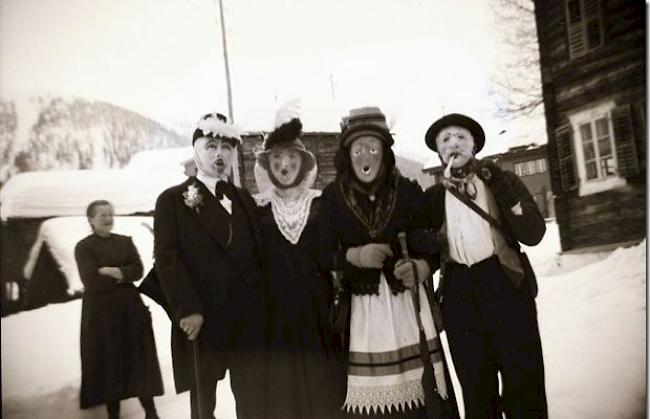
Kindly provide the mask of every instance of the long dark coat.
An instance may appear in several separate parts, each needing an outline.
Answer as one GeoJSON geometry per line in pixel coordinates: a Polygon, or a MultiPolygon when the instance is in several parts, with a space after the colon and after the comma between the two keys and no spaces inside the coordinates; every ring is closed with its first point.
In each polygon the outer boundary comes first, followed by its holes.
{"type": "Polygon", "coordinates": [[[83,239],[76,245],[75,256],[85,291],[83,295],[80,344],[81,348],[82,376],[80,399],[80,408],[87,408],[110,401],[138,396],[149,397],[164,394],[163,385],[156,352],[150,313],[143,303],[137,290],[132,283],[142,277],[143,267],[137,251],[130,237],[114,234],[107,237],[101,237],[93,234],[83,239]],[[98,269],[105,266],[119,267],[124,275],[124,282],[118,283],[115,278],[98,274],[98,269]]]}
{"type": "Polygon", "coordinates": [[[312,202],[308,219],[298,242],[294,245],[284,237],[277,226],[270,203],[261,208],[261,222],[267,258],[269,299],[268,321],[270,332],[269,375],[271,379],[268,386],[269,418],[296,419],[330,419],[340,416],[343,380],[336,376],[332,336],[327,317],[328,304],[332,292],[328,274],[321,271],[317,264],[317,234],[319,201],[316,197],[312,202]]]}
{"type": "MultiPolygon", "coordinates": [[[[228,242],[229,231],[224,223],[219,223],[218,202],[205,186],[193,176],[186,181],[163,192],[157,199],[154,218],[154,247],[156,274],[168,303],[172,317],[172,351],[175,385],[177,393],[189,390],[193,384],[193,363],[191,343],[179,326],[180,320],[190,314],[201,313],[205,320],[198,340],[201,345],[222,346],[227,341],[229,329],[228,319],[236,317],[224,309],[228,286],[228,280],[231,264],[225,247],[228,242]],[[188,206],[183,195],[190,185],[197,186],[203,201],[197,210],[188,206]]],[[[256,217],[256,206],[251,196],[243,189],[235,188],[237,197],[246,214],[255,243],[260,272],[263,265],[261,234],[256,217]]],[[[259,276],[252,276],[250,287],[261,292],[264,280],[259,276]]]]}

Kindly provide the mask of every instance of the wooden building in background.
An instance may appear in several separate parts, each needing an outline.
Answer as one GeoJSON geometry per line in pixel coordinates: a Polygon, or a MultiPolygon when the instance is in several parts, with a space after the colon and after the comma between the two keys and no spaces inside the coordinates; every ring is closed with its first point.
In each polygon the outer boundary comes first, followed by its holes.
{"type": "Polygon", "coordinates": [[[534,0],[539,45],[542,83],[548,138],[548,153],[551,183],[555,196],[555,208],[563,251],[624,244],[640,241],[646,234],[646,3],[638,0],[534,0]]]}

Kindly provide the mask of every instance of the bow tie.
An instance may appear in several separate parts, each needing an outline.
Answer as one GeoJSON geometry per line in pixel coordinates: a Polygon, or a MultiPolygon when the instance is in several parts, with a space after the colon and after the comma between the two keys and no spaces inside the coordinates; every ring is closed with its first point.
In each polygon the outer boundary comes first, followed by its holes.
{"type": "Polygon", "coordinates": [[[222,200],[224,196],[229,197],[232,195],[232,185],[227,182],[223,181],[219,181],[216,183],[215,192],[215,196],[218,200],[222,200]]]}

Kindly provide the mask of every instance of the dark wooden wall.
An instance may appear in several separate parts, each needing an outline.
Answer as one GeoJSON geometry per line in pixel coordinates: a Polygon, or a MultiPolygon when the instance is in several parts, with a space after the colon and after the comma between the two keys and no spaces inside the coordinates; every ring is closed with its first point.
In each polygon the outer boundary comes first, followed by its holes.
{"type": "Polygon", "coordinates": [[[565,0],[534,0],[539,43],[542,83],[548,138],[548,153],[552,188],[556,197],[555,206],[563,250],[628,241],[645,237],[646,192],[645,173],[646,160],[645,151],[647,142],[645,125],[646,89],[646,2],[635,0],[599,0],[603,32],[603,45],[577,58],[570,57],[565,4],[565,0]],[[632,124],[641,172],[627,179],[627,186],[579,198],[577,188],[564,188],[562,184],[556,134],[557,128],[568,123],[569,115],[611,100],[618,106],[630,104],[632,111],[632,124]]]}

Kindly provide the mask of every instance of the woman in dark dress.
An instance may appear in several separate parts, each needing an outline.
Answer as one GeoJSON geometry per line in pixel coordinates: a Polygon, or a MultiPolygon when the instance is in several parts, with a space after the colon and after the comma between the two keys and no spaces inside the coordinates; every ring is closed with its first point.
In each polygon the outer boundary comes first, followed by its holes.
{"type": "Polygon", "coordinates": [[[143,275],[143,266],[135,246],[130,237],[111,233],[113,226],[113,207],[109,202],[101,200],[90,203],[86,212],[93,233],[80,241],[75,248],[75,257],[85,290],[83,295],[80,344],[81,348],[82,376],[79,406],[83,409],[106,403],[109,419],[119,418],[120,400],[137,396],[146,412],[146,419],[158,419],[152,396],[162,395],[164,391],[155,346],[150,314],[133,283],[143,275]]]}
{"type": "Polygon", "coordinates": [[[297,419],[335,418],[340,415],[341,397],[341,384],[336,385],[332,365],[331,340],[327,325],[328,280],[318,268],[316,251],[317,237],[317,222],[320,191],[310,188],[316,173],[315,159],[299,139],[302,126],[294,103],[282,109],[278,114],[277,128],[266,138],[263,152],[259,154],[257,171],[258,189],[264,191],[255,197],[259,206],[267,259],[269,298],[268,325],[270,344],[269,359],[268,418],[297,419]]]}
{"type": "Polygon", "coordinates": [[[354,109],[343,122],[339,148],[335,160],[337,178],[324,189],[321,200],[319,239],[319,261],[322,269],[343,271],[343,286],[350,292],[349,337],[346,396],[344,406],[348,418],[428,418],[424,400],[438,397],[443,410],[435,419],[458,418],[453,392],[423,281],[430,281],[430,268],[439,249],[425,228],[427,220],[423,204],[423,193],[419,185],[401,176],[395,165],[395,158],[391,148],[393,141],[384,116],[377,107],[354,109]],[[422,386],[423,364],[420,357],[420,336],[412,294],[419,297],[420,315],[428,349],[436,388],[422,386]],[[404,259],[398,237],[401,232],[406,233],[409,253],[413,265],[404,259]]]}

